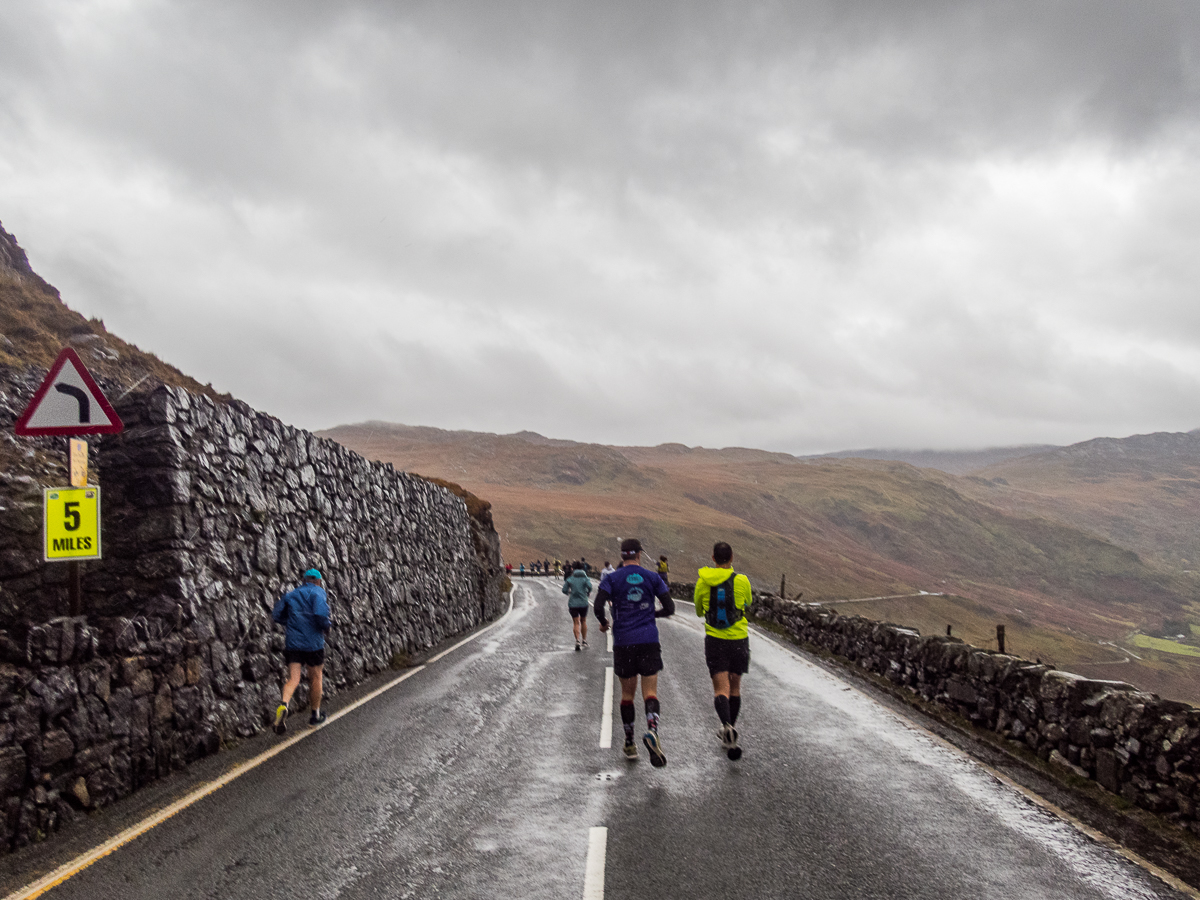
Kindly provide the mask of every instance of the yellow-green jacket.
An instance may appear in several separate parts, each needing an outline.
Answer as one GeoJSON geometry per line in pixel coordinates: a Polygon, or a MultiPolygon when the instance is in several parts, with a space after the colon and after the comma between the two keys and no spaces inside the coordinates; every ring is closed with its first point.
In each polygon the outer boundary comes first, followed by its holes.
{"type": "MultiPolygon", "coordinates": [[[[694,594],[695,609],[698,617],[704,618],[708,609],[711,588],[722,583],[730,577],[733,568],[704,567],[699,569],[694,594]]],[[[718,638],[733,640],[749,637],[749,621],[744,617],[725,629],[717,629],[705,622],[705,630],[707,635],[718,638]]],[[[734,583],[734,602],[738,609],[745,611],[752,604],[752,587],[746,575],[737,574],[734,583]]]]}

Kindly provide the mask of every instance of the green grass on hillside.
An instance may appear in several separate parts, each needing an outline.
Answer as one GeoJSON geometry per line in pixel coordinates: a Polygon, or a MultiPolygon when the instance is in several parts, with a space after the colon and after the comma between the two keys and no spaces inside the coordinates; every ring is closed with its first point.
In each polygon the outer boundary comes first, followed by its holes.
{"type": "Polygon", "coordinates": [[[1135,647],[1157,650],[1163,652],[1185,656],[1200,657],[1200,649],[1172,640],[1152,637],[1144,634],[1135,634],[1130,641],[1135,647]]]}

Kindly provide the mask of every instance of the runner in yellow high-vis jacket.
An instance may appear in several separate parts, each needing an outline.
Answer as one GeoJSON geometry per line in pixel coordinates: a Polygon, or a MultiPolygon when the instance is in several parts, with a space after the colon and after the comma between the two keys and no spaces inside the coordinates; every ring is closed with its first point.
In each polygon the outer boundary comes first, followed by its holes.
{"type": "Polygon", "coordinates": [[[734,573],[732,566],[732,549],[728,543],[719,542],[714,545],[712,558],[715,566],[699,569],[694,595],[696,615],[705,619],[705,656],[713,686],[715,708],[721,723],[718,734],[730,760],[738,760],[742,754],[735,725],[740,709],[742,676],[748,673],[750,657],[747,611],[752,602],[752,590],[748,577],[734,573]]]}

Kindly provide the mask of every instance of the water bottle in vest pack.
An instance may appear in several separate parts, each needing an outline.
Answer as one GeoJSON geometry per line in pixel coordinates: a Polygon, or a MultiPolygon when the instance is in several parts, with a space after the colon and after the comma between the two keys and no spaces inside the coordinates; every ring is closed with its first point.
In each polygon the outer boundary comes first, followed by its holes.
{"type": "Polygon", "coordinates": [[[705,619],[708,625],[719,630],[726,629],[740,620],[744,617],[744,612],[737,607],[735,600],[734,584],[737,573],[731,573],[728,579],[721,583],[710,588],[710,596],[708,608],[705,619]]]}

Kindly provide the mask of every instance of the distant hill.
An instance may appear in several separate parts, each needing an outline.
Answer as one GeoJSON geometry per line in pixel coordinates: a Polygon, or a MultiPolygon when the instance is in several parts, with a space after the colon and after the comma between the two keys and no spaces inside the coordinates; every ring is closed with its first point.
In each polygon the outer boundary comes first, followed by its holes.
{"type": "Polygon", "coordinates": [[[1176,574],[1200,573],[1200,430],[1183,433],[1157,433],[1117,439],[1102,438],[1004,461],[978,471],[979,479],[966,486],[965,491],[979,500],[1018,515],[1038,515],[1087,531],[1135,552],[1145,560],[1176,574]]]}
{"type": "Polygon", "coordinates": [[[614,447],[548,440],[538,435],[497,435],[416,428],[374,422],[335,428],[323,433],[364,454],[426,474],[452,478],[493,500],[508,559],[614,555],[618,537],[636,533],[655,554],[666,553],[684,573],[705,562],[713,540],[726,538],[741,546],[739,564],[764,587],[773,586],[784,573],[812,599],[833,599],[910,591],[952,589],[1014,592],[1082,607],[1137,604],[1123,615],[1136,620],[1173,613],[1190,599],[1170,577],[1142,563],[1133,552],[1064,524],[1012,514],[968,495],[961,487],[977,483],[902,463],[853,459],[801,459],[784,454],[738,448],[719,450],[668,445],[651,448],[614,447]]]}
{"type": "Polygon", "coordinates": [[[873,449],[840,451],[812,458],[856,458],[905,462],[920,468],[933,468],[950,474],[965,475],[1008,460],[1055,449],[1054,445],[1030,445],[1022,446],[956,451],[918,450],[887,450],[873,449]]]}

